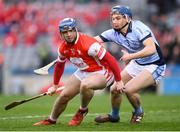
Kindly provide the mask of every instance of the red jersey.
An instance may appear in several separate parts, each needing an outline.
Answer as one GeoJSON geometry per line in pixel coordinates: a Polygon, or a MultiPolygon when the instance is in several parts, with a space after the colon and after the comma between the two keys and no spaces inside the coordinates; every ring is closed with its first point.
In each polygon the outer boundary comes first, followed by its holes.
{"type": "Polygon", "coordinates": [[[59,58],[58,56],[58,61],[63,62],[67,59],[81,70],[88,72],[92,72],[96,71],[101,70],[104,68],[109,69],[109,67],[104,63],[99,61],[104,57],[104,56],[106,52],[106,49],[93,38],[81,33],[79,33],[78,32],[77,37],[75,44],[67,44],[66,41],[63,41],[60,45],[58,50],[59,58]]]}

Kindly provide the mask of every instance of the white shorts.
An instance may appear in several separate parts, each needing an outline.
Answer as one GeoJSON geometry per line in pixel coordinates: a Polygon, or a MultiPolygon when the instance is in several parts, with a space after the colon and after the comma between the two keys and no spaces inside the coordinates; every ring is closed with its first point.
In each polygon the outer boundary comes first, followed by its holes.
{"type": "Polygon", "coordinates": [[[113,82],[114,80],[114,76],[112,72],[108,70],[106,70],[106,69],[94,72],[88,72],[82,71],[78,69],[78,70],[75,71],[74,74],[80,81],[89,76],[97,73],[99,74],[103,74],[106,78],[107,84],[106,82],[106,87],[110,86],[113,82]]]}
{"type": "Polygon", "coordinates": [[[130,76],[135,77],[143,70],[145,69],[149,71],[152,75],[154,80],[155,80],[156,84],[160,83],[159,82],[165,74],[166,65],[159,66],[154,64],[146,65],[140,65],[133,60],[131,60],[127,66],[126,65],[125,69],[130,76]]]}

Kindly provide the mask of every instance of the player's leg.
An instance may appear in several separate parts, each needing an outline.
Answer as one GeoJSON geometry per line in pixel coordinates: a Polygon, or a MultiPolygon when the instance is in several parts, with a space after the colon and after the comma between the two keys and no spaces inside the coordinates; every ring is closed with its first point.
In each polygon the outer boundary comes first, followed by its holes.
{"type": "Polygon", "coordinates": [[[137,92],[141,89],[151,85],[155,83],[154,79],[153,78],[153,77],[149,71],[145,70],[144,70],[141,72],[135,77],[125,84],[125,92],[129,101],[132,105],[134,109],[133,114],[133,116],[131,120],[131,123],[137,123],[141,121],[143,116],[143,112],[140,101],[139,94],[137,92]]]}
{"type": "Polygon", "coordinates": [[[98,74],[95,74],[87,76],[83,79],[82,79],[80,87],[80,91],[81,105],[79,109],[76,113],[72,119],[69,123],[70,126],[75,126],[80,125],[80,124],[85,116],[88,112],[88,108],[87,107],[94,94],[94,90],[102,89],[106,87],[106,79],[104,75],[102,74],[96,73],[98,74]]]}
{"type": "MultiPolygon", "coordinates": [[[[119,111],[122,100],[122,94],[119,94],[119,91],[118,93],[115,86],[115,82],[111,87],[111,91],[110,89],[111,95],[111,104],[112,110],[111,108],[111,113],[104,115],[99,116],[95,118],[95,121],[99,123],[110,122],[118,122],[119,120],[120,113],[119,115],[120,109],[119,111]]],[[[121,73],[121,77],[124,84],[125,84],[130,80],[133,78],[124,70],[121,73]]]]}
{"type": "MultiPolygon", "coordinates": [[[[119,115],[119,111],[122,100],[122,94],[119,94],[119,92],[117,92],[116,87],[113,85],[111,88],[111,103],[112,107],[111,114],[110,114],[113,118],[117,118],[119,115]]],[[[124,69],[121,73],[122,80],[124,84],[125,85],[128,81],[132,79],[132,78],[124,69]]]]}
{"type": "Polygon", "coordinates": [[[80,82],[81,82],[80,80],[76,78],[77,77],[73,75],[68,79],[67,80],[64,85],[65,87],[65,89],[64,89],[56,100],[53,107],[51,114],[50,118],[51,117],[53,119],[57,119],[59,115],[63,112],[66,107],[69,100],[70,100],[79,93],[80,82]]]}
{"type": "Polygon", "coordinates": [[[55,124],[57,119],[59,116],[65,109],[67,105],[69,100],[70,100],[79,93],[80,84],[80,80],[74,75],[73,75],[68,79],[67,80],[64,85],[65,88],[64,89],[56,100],[54,104],[53,108],[51,112],[51,114],[48,120],[44,120],[41,122],[36,123],[34,124],[35,126],[42,125],[55,124]]]}
{"type": "Polygon", "coordinates": [[[145,65],[147,66],[142,66],[138,64],[134,61],[131,61],[126,67],[124,70],[131,76],[134,78],[130,80],[125,84],[126,92],[125,90],[128,99],[132,106],[133,106],[135,114],[141,115],[143,112],[140,101],[139,94],[137,92],[143,87],[149,86],[149,85],[154,83],[154,81],[151,74],[156,68],[157,66],[152,65],[154,66],[145,65]],[[146,70],[143,74],[142,71],[146,68],[148,68],[148,70],[146,70]],[[133,92],[129,90],[131,90],[136,90],[133,92]],[[149,81],[147,80],[150,79],[149,81]],[[139,90],[136,89],[138,88],[139,90]],[[149,69],[149,73],[148,71],[149,69]],[[142,72],[142,76],[141,74],[142,72]]]}
{"type": "Polygon", "coordinates": [[[136,61],[131,61],[126,67],[125,69],[130,76],[135,77],[129,81],[125,85],[125,92],[128,98],[134,109],[132,118],[131,119],[131,123],[136,123],[140,122],[143,116],[143,111],[141,106],[140,99],[138,93],[140,90],[156,83],[164,76],[165,72],[166,65],[159,66],[157,65],[151,64],[153,65],[140,65],[135,62],[136,61]]]}
{"type": "Polygon", "coordinates": [[[93,74],[95,75],[91,75],[85,78],[81,81],[80,91],[81,101],[81,106],[82,108],[86,108],[88,105],[94,94],[94,90],[102,89],[106,87],[106,79],[104,75],[102,74],[93,74]]]}

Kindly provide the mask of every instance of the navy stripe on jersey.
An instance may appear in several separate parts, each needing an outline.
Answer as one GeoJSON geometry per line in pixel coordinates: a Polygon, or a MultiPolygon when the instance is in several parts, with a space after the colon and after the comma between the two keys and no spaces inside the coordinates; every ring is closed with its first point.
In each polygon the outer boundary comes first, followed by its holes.
{"type": "Polygon", "coordinates": [[[161,66],[165,64],[165,62],[160,48],[157,44],[155,44],[157,52],[159,56],[159,59],[153,62],[142,64],[138,62],[135,60],[137,64],[138,63],[140,65],[146,65],[155,64],[159,66],[161,66]]]}
{"type": "Polygon", "coordinates": [[[147,39],[147,38],[152,37],[151,33],[147,35],[147,36],[140,40],[140,42],[142,42],[147,39]]]}
{"type": "Polygon", "coordinates": [[[104,41],[102,42],[108,42],[110,41],[101,35],[98,36],[104,41]]]}
{"type": "Polygon", "coordinates": [[[158,44],[155,44],[157,52],[160,58],[159,61],[160,59],[159,65],[164,65],[165,63],[162,52],[158,44]]]}

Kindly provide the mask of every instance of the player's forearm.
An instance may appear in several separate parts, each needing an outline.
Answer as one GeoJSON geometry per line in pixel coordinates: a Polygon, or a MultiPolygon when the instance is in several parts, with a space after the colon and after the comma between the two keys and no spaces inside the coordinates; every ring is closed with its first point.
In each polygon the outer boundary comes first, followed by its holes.
{"type": "Polygon", "coordinates": [[[64,71],[64,69],[65,63],[58,62],[55,64],[54,71],[54,79],[53,77],[54,83],[53,81],[54,86],[58,85],[62,75],[64,71]]]}
{"type": "Polygon", "coordinates": [[[130,58],[133,59],[142,58],[153,54],[157,51],[156,50],[153,46],[146,46],[145,48],[138,52],[130,54],[130,58]]]}
{"type": "Polygon", "coordinates": [[[121,79],[121,74],[120,76],[121,70],[115,58],[111,55],[110,54],[109,52],[106,52],[105,57],[104,55],[103,60],[105,60],[109,65],[109,66],[111,69],[114,75],[116,81],[120,81],[121,79]]]}

